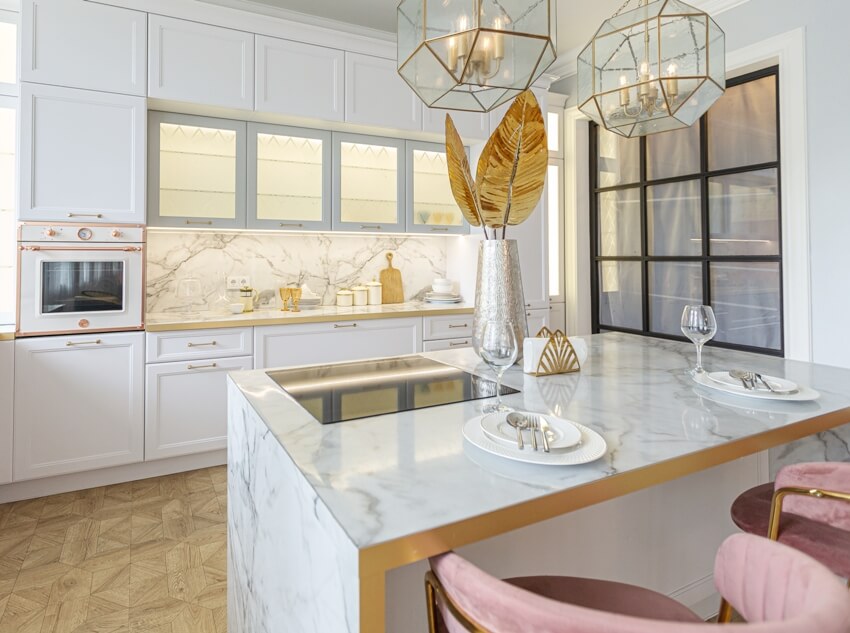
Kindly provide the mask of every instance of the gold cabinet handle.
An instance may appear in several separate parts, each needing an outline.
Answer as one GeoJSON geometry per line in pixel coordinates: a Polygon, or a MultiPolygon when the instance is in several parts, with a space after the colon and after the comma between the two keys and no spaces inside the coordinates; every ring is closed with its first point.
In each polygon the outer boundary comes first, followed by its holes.
{"type": "Polygon", "coordinates": [[[206,221],[200,221],[186,220],[185,223],[187,225],[211,225],[214,223],[210,220],[206,221]]]}
{"type": "Polygon", "coordinates": [[[92,341],[82,341],[78,342],[66,341],[66,347],[82,346],[87,345],[98,345],[102,343],[101,339],[97,339],[92,341]]]}
{"type": "Polygon", "coordinates": [[[68,213],[67,216],[68,218],[83,217],[93,217],[99,219],[103,217],[103,214],[97,213],[68,213]]]}
{"type": "Polygon", "coordinates": [[[218,342],[214,341],[211,341],[213,342],[205,343],[193,343],[191,342],[187,343],[187,347],[191,348],[196,347],[216,346],[218,342]]]}
{"type": "Polygon", "coordinates": [[[461,325],[451,324],[447,327],[450,329],[454,329],[469,328],[468,324],[465,323],[461,325]]]}
{"type": "Polygon", "coordinates": [[[217,367],[217,363],[210,363],[212,364],[204,365],[188,365],[187,368],[189,370],[193,370],[206,369],[215,368],[217,367]]]}
{"type": "Polygon", "coordinates": [[[334,329],[349,328],[356,328],[358,324],[354,323],[353,324],[343,325],[338,324],[334,324],[334,329]]]}
{"type": "Polygon", "coordinates": [[[284,228],[289,227],[299,228],[303,228],[304,225],[301,223],[279,223],[279,226],[284,228]]]}
{"type": "Polygon", "coordinates": [[[449,230],[448,227],[432,227],[430,230],[433,232],[440,232],[440,231],[444,232],[449,230]]]}
{"type": "Polygon", "coordinates": [[[379,225],[360,225],[361,230],[362,229],[366,229],[381,230],[381,226],[379,225]]]}
{"type": "Polygon", "coordinates": [[[463,341],[461,342],[453,342],[449,344],[450,347],[467,346],[469,345],[468,341],[463,341]]]}

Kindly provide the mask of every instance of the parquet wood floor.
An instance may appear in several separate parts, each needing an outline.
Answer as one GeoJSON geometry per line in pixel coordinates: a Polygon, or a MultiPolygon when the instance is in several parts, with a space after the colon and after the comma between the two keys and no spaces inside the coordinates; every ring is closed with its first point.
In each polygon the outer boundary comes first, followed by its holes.
{"type": "Polygon", "coordinates": [[[226,633],[226,468],[219,467],[13,503],[0,506],[0,633],[226,633]]]}

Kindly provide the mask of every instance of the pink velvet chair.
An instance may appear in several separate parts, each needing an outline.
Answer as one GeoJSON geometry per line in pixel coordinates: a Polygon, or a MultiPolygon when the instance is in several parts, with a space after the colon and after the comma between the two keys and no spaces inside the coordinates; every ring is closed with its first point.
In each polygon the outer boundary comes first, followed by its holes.
{"type": "MultiPolygon", "coordinates": [[[[806,463],[791,465],[781,469],[775,482],[755,487],[741,494],[732,504],[731,515],[734,523],[743,531],[776,540],[801,551],[822,563],[840,577],[850,579],[850,490],[850,463],[835,462],[831,463],[806,463]]],[[[725,601],[721,606],[719,620],[726,623],[731,617],[731,610],[725,601]]]]}
{"type": "MultiPolygon", "coordinates": [[[[559,577],[535,577],[500,580],[487,574],[456,554],[451,552],[431,559],[431,570],[426,577],[430,633],[706,633],[720,630],[721,625],[703,623],[698,616],[670,598],[642,588],[606,581],[559,577]]],[[[752,535],[739,534],[728,537],[718,552],[715,565],[715,582],[719,591],[750,624],[734,626],[740,633],[847,633],[850,629],[850,599],[843,585],[829,570],[813,559],[789,547],[752,535]]]]}

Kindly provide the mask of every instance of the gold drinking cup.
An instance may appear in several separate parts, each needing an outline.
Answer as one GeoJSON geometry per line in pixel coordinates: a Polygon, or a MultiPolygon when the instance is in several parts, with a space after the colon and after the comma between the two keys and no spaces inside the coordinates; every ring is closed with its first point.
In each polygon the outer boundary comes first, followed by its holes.
{"type": "Polygon", "coordinates": [[[293,305],[292,312],[300,312],[299,304],[302,294],[302,289],[299,287],[290,288],[290,295],[292,299],[293,305]]]}
{"type": "Polygon", "coordinates": [[[292,295],[292,288],[285,287],[287,288],[279,288],[279,294],[282,301],[282,306],[281,311],[289,311],[288,303],[292,295]]]}

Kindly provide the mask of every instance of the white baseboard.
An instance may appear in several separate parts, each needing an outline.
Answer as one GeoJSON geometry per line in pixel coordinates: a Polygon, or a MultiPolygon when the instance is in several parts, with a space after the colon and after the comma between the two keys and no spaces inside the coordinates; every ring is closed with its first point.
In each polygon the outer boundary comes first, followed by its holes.
{"type": "Polygon", "coordinates": [[[670,594],[670,596],[683,604],[699,615],[704,621],[717,615],[720,600],[720,596],[715,587],[713,575],[710,574],[689,584],[670,594]]]}
{"type": "Polygon", "coordinates": [[[195,455],[184,456],[116,467],[40,479],[18,482],[0,486],[0,503],[5,503],[74,491],[155,477],[226,464],[227,454],[226,449],[195,455]]]}

